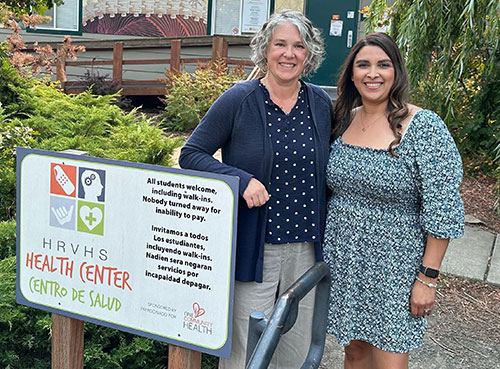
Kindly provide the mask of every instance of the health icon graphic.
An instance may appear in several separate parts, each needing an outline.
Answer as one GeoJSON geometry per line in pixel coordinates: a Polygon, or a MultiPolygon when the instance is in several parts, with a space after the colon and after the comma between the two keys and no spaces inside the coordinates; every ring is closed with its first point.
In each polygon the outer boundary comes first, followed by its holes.
{"type": "Polygon", "coordinates": [[[92,168],[79,167],[79,174],[78,176],[80,180],[79,185],[78,197],[87,201],[94,202],[104,202],[105,198],[105,172],[106,171],[92,168]]]}
{"type": "Polygon", "coordinates": [[[103,235],[104,204],[100,204],[81,201],[77,202],[79,207],[78,212],[77,230],[83,232],[99,235],[103,235]]]}
{"type": "Polygon", "coordinates": [[[49,224],[54,227],[63,228],[71,230],[75,230],[75,226],[76,210],[75,212],[76,203],[74,198],[63,196],[50,196],[50,205],[49,218],[50,216],[49,224]]]}
{"type": "Polygon", "coordinates": [[[72,204],[69,209],[69,210],[64,206],[55,207],[51,207],[51,210],[56,218],[56,219],[60,225],[63,225],[71,221],[74,207],[72,204]]]}
{"type": "Polygon", "coordinates": [[[76,192],[76,167],[74,166],[55,163],[51,163],[50,190],[51,194],[67,196],[74,197],[76,192]]]}
{"type": "Polygon", "coordinates": [[[66,195],[70,195],[75,189],[75,187],[68,177],[64,171],[61,166],[57,165],[54,167],[55,177],[56,181],[57,181],[66,194],[66,195]]]}

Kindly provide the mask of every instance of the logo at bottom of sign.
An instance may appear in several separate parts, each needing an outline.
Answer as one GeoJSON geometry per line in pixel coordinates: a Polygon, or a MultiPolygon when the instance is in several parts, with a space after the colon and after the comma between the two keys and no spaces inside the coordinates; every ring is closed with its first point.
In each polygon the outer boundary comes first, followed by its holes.
{"type": "Polygon", "coordinates": [[[197,302],[192,303],[192,311],[185,311],[184,314],[183,328],[192,331],[196,331],[202,334],[211,335],[213,334],[213,322],[199,318],[208,312],[197,302]]]}

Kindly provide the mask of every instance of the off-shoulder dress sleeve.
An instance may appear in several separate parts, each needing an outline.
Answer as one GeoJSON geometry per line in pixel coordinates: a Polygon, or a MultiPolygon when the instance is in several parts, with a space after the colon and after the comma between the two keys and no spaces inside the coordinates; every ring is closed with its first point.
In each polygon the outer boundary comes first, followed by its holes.
{"type": "Polygon", "coordinates": [[[413,124],[417,124],[416,157],[417,174],[421,199],[421,225],[426,232],[436,238],[441,239],[457,238],[462,236],[464,231],[464,209],[462,200],[459,193],[459,186],[461,182],[463,171],[461,158],[453,139],[442,119],[432,111],[423,110],[416,113],[413,124]]]}

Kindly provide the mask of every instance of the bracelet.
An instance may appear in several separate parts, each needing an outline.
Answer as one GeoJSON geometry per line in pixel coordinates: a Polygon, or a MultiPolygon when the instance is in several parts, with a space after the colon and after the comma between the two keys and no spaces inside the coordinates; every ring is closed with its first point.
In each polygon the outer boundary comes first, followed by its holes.
{"type": "Polygon", "coordinates": [[[436,288],[437,286],[437,284],[435,284],[429,283],[423,280],[417,276],[416,279],[416,280],[430,288],[436,288]]]}

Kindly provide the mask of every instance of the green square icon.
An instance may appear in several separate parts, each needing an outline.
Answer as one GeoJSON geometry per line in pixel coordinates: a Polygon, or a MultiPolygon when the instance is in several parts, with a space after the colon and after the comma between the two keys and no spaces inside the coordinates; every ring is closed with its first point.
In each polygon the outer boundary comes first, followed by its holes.
{"type": "Polygon", "coordinates": [[[77,231],[84,232],[99,235],[103,235],[104,226],[104,204],[102,204],[84,201],[78,201],[77,231]]]}

